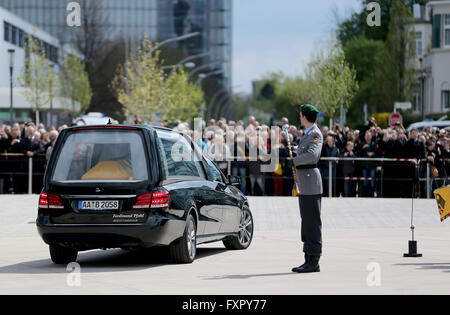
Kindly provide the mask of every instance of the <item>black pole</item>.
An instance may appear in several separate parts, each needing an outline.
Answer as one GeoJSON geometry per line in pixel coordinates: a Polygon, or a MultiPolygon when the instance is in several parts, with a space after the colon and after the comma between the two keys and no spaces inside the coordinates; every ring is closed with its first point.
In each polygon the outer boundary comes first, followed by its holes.
{"type": "Polygon", "coordinates": [[[52,85],[50,80],[49,82],[50,86],[49,90],[50,96],[50,122],[49,126],[50,128],[53,124],[53,102],[52,85]]]}
{"type": "Polygon", "coordinates": [[[13,123],[13,67],[10,67],[10,124],[12,127],[13,123]]]}
{"type": "MultiPolygon", "coordinates": [[[[53,94],[54,90],[53,81],[51,80],[49,80],[49,84],[50,102],[50,122],[49,126],[50,128],[53,124],[53,94]]],[[[53,72],[54,65],[50,65],[50,66],[52,70],[51,71],[53,72]]]]}
{"type": "Polygon", "coordinates": [[[422,254],[417,253],[417,240],[416,242],[414,232],[415,232],[414,219],[414,204],[415,192],[416,186],[419,180],[419,175],[418,168],[419,164],[417,163],[415,166],[415,173],[414,177],[412,181],[412,199],[411,220],[411,226],[412,240],[408,243],[409,252],[404,254],[404,257],[411,258],[419,258],[423,256],[422,254]]]}

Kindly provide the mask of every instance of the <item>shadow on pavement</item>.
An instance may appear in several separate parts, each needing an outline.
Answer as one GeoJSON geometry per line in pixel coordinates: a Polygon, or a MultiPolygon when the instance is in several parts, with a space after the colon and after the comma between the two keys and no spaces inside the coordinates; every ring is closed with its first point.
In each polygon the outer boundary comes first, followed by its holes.
{"type": "Polygon", "coordinates": [[[234,279],[245,279],[261,277],[281,276],[294,275],[296,274],[292,272],[289,273],[279,273],[265,274],[261,274],[241,275],[235,275],[219,276],[215,277],[205,278],[205,280],[215,280],[234,279]]]}
{"type": "Polygon", "coordinates": [[[416,269],[423,270],[441,270],[444,272],[450,272],[450,263],[404,263],[402,264],[395,264],[395,266],[414,266],[418,268],[416,269]]]}
{"type": "MultiPolygon", "coordinates": [[[[81,267],[83,273],[116,272],[141,270],[170,265],[177,266],[171,262],[170,256],[168,248],[153,248],[133,251],[113,250],[103,251],[99,250],[80,253],[77,260],[81,267]]],[[[67,273],[66,265],[54,265],[49,258],[19,263],[7,266],[0,267],[0,274],[63,274],[67,273]]],[[[212,255],[217,255],[227,251],[225,248],[198,248],[196,260],[197,261],[212,255]]]]}

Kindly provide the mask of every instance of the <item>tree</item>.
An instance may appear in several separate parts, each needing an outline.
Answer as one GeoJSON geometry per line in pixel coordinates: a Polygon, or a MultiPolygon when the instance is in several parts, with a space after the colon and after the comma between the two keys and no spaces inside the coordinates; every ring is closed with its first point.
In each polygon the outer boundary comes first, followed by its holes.
{"type": "Polygon", "coordinates": [[[380,63],[383,62],[383,54],[385,47],[384,42],[380,40],[370,40],[363,36],[355,40],[349,42],[345,48],[345,53],[346,59],[350,66],[356,70],[356,78],[359,84],[359,89],[347,113],[347,120],[349,124],[356,125],[362,124],[364,116],[360,114],[363,112],[363,106],[366,105],[371,109],[376,109],[380,103],[380,99],[378,91],[375,87],[377,69],[381,67],[380,63]]]}
{"type": "Polygon", "coordinates": [[[365,8],[369,1],[363,0],[363,11],[353,14],[349,20],[340,23],[338,30],[338,36],[344,47],[346,59],[356,70],[360,88],[350,108],[347,116],[349,121],[354,124],[359,124],[362,120],[362,108],[366,103],[372,112],[391,112],[395,101],[409,101],[411,97],[411,88],[415,83],[414,72],[415,48],[413,19],[411,9],[412,3],[424,4],[425,1],[399,0],[380,0],[381,7],[382,27],[369,27],[366,22],[367,12],[365,8]]]}
{"type": "Polygon", "coordinates": [[[81,11],[81,26],[77,28],[76,39],[75,37],[76,48],[84,57],[87,71],[90,76],[94,74],[95,66],[107,45],[107,41],[104,34],[107,32],[104,25],[108,25],[102,12],[101,4],[97,1],[81,0],[81,7],[83,8],[81,11]]]}
{"type": "Polygon", "coordinates": [[[377,64],[380,64],[376,72],[374,86],[382,98],[383,102],[378,110],[392,111],[394,103],[398,101],[403,102],[411,101],[412,97],[412,86],[417,83],[416,71],[414,68],[414,63],[416,59],[416,49],[414,25],[414,19],[411,10],[401,1],[395,1],[392,5],[390,26],[384,50],[381,54],[377,56],[377,64]]]}
{"type": "Polygon", "coordinates": [[[84,113],[90,104],[92,96],[92,91],[90,85],[88,76],[85,68],[85,64],[77,57],[73,55],[67,55],[63,62],[63,66],[59,75],[59,83],[63,103],[69,110],[73,117],[80,113],[84,113]]]}
{"type": "Polygon", "coordinates": [[[345,59],[345,55],[341,45],[337,42],[332,40],[327,51],[322,50],[311,64],[310,72],[310,77],[312,81],[312,98],[321,111],[330,118],[330,127],[332,127],[332,121],[335,116],[337,111],[343,106],[346,110],[350,105],[359,88],[358,82],[356,80],[356,71],[350,67],[345,59]]]}
{"type": "MultiPolygon", "coordinates": [[[[74,48],[82,55],[92,92],[92,96],[90,105],[87,111],[97,112],[101,112],[120,121],[125,121],[123,106],[117,99],[117,97],[110,88],[112,80],[115,76],[118,64],[123,64],[127,57],[127,53],[133,45],[133,39],[114,36],[115,40],[109,35],[111,28],[108,19],[108,12],[103,9],[103,5],[101,1],[85,0],[80,0],[81,12],[81,26],[74,28],[74,48]]],[[[61,37],[61,42],[65,42],[65,37],[61,37]]]]}
{"type": "Polygon", "coordinates": [[[137,50],[135,55],[130,57],[124,66],[120,65],[111,86],[118,97],[119,102],[125,106],[126,116],[137,115],[144,119],[154,123],[158,120],[165,120],[169,113],[168,102],[168,89],[165,78],[166,76],[160,66],[159,51],[155,51],[155,46],[150,40],[144,39],[141,45],[137,50]]]}
{"type": "Polygon", "coordinates": [[[293,124],[299,120],[298,110],[297,105],[302,104],[313,103],[312,92],[312,82],[300,76],[297,77],[285,77],[282,82],[277,88],[274,102],[277,113],[278,118],[283,117],[287,117],[293,124]]]}
{"type": "Polygon", "coordinates": [[[188,121],[193,118],[198,116],[201,109],[204,104],[204,94],[201,88],[189,81],[186,73],[182,70],[178,70],[172,77],[167,80],[168,92],[168,106],[167,119],[171,121],[179,119],[184,121],[188,121]]]}
{"type": "Polygon", "coordinates": [[[39,112],[44,106],[49,104],[54,92],[53,92],[56,79],[56,76],[46,56],[46,53],[41,41],[29,34],[24,48],[26,56],[25,59],[25,66],[23,71],[20,75],[18,79],[19,84],[24,87],[23,94],[25,98],[32,106],[36,114],[36,124],[40,124],[39,112]]]}
{"type": "Polygon", "coordinates": [[[342,44],[346,47],[348,42],[350,42],[362,36],[366,37],[368,39],[386,41],[388,36],[393,5],[396,3],[400,3],[407,7],[412,7],[413,4],[419,4],[424,5],[428,0],[381,0],[375,1],[380,4],[381,12],[381,27],[370,27],[367,23],[367,16],[369,12],[366,9],[369,3],[373,2],[373,0],[361,0],[361,11],[353,13],[350,18],[343,21],[338,21],[337,37],[342,44]]]}

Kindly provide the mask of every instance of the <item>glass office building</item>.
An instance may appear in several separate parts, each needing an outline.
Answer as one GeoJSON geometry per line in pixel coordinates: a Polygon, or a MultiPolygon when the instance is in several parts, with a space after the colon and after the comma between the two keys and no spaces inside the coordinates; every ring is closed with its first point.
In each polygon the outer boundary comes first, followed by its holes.
{"type": "Polygon", "coordinates": [[[158,8],[158,39],[164,39],[179,36],[194,32],[201,32],[201,37],[194,38],[186,42],[187,50],[186,55],[193,55],[201,53],[211,53],[203,59],[203,64],[211,64],[211,69],[222,70],[223,85],[230,90],[231,86],[231,67],[232,45],[232,0],[157,0],[158,8]]]}
{"type": "MultiPolygon", "coordinates": [[[[77,0],[83,11],[86,7],[90,11],[95,6],[101,22],[109,39],[115,39],[119,37],[125,38],[132,41],[141,39],[144,33],[150,38],[154,38],[157,34],[157,11],[156,0],[77,0]]],[[[72,11],[67,11],[67,5],[74,0],[0,0],[0,6],[10,11],[51,34],[59,39],[63,43],[71,43],[75,39],[76,27],[69,27],[67,24],[67,16],[72,11]]]]}
{"type": "Polygon", "coordinates": [[[56,37],[63,43],[71,43],[75,40],[76,27],[68,27],[67,22],[67,17],[70,12],[66,10],[69,2],[78,2],[81,6],[81,10],[94,5],[98,7],[99,17],[103,24],[109,39],[123,38],[134,46],[140,41],[145,33],[151,39],[160,41],[177,36],[194,32],[200,32],[201,36],[192,39],[183,43],[186,49],[185,55],[188,56],[200,53],[211,53],[205,57],[202,64],[211,64],[211,69],[223,71],[219,76],[222,80],[224,87],[231,89],[231,42],[232,0],[77,0],[0,0],[0,6],[19,16],[56,37]]]}

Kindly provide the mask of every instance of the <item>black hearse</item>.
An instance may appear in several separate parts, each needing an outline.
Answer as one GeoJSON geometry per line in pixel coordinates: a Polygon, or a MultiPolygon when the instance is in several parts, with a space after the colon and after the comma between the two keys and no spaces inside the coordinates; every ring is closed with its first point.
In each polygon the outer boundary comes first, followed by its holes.
{"type": "Polygon", "coordinates": [[[49,161],[44,180],[44,187],[39,200],[37,227],[44,242],[49,245],[51,259],[56,264],[65,264],[76,261],[79,251],[116,248],[133,249],[157,246],[170,246],[172,261],[179,263],[191,263],[195,259],[196,245],[209,242],[222,241],[227,249],[237,250],[249,248],[253,235],[253,220],[247,199],[238,188],[240,181],[235,177],[226,178],[216,166],[188,136],[178,134],[162,127],[107,125],[103,126],[75,127],[63,130],[58,139],[49,161]]]}

